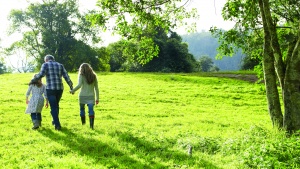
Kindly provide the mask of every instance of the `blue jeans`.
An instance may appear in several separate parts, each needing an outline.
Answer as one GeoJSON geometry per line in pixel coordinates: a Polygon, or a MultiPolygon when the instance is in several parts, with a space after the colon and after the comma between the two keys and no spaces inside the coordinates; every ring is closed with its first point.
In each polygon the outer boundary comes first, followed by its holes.
{"type": "Polygon", "coordinates": [[[61,127],[61,125],[59,119],[59,102],[62,96],[63,92],[63,90],[51,90],[47,89],[47,95],[51,110],[51,114],[53,119],[53,124],[54,122],[55,127],[61,127]]]}
{"type": "Polygon", "coordinates": [[[32,121],[37,120],[41,121],[42,120],[41,113],[37,113],[39,112],[35,113],[31,113],[31,117],[32,121]]]}
{"type": "MultiPolygon", "coordinates": [[[[94,116],[94,104],[87,104],[88,108],[89,117],[90,116],[94,116]]],[[[80,116],[85,116],[85,104],[81,104],[80,102],[80,116]]]]}

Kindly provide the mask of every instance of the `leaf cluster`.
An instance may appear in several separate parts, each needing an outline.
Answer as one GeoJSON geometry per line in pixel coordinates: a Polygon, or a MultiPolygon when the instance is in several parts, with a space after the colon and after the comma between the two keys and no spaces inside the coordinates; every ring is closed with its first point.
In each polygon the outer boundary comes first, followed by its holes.
{"type": "Polygon", "coordinates": [[[145,64],[154,57],[158,55],[158,48],[153,41],[152,38],[157,32],[158,27],[162,29],[166,32],[174,28],[177,24],[182,23],[183,20],[187,18],[193,18],[197,17],[195,10],[187,11],[184,5],[190,1],[190,0],[185,1],[183,5],[180,0],[119,0],[101,0],[96,4],[100,9],[97,13],[90,15],[89,18],[93,24],[102,25],[104,29],[108,29],[118,34],[127,39],[134,39],[139,42],[140,50],[137,51],[139,57],[139,61],[141,64],[145,64]],[[113,22],[112,26],[107,26],[113,22]]]}
{"type": "MultiPolygon", "coordinates": [[[[230,56],[240,49],[241,49],[248,59],[246,60],[259,60],[261,61],[263,53],[263,39],[264,35],[262,27],[262,20],[257,2],[248,0],[241,1],[235,0],[228,0],[223,8],[222,14],[224,19],[234,21],[236,22],[235,26],[231,29],[227,31],[214,27],[210,30],[214,36],[219,37],[219,41],[220,45],[218,49],[219,53],[219,57],[230,56]]],[[[295,44],[298,30],[298,25],[297,21],[299,17],[298,7],[299,3],[298,1],[279,0],[280,1],[270,0],[270,6],[272,13],[272,19],[276,28],[278,38],[281,50],[282,50],[282,58],[285,64],[290,54],[294,44],[295,44]]],[[[258,61],[257,65],[258,67],[260,63],[258,61]]]]}

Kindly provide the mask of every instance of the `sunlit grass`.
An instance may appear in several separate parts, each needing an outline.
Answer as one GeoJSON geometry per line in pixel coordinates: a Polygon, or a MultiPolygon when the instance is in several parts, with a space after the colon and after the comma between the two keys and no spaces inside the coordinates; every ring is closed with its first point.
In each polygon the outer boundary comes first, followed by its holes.
{"type": "MultiPolygon", "coordinates": [[[[139,73],[98,73],[100,93],[100,103],[95,108],[96,113],[95,120],[95,130],[91,130],[88,124],[82,127],[79,116],[78,93],[74,95],[69,94],[67,84],[60,105],[60,118],[62,125],[62,131],[56,131],[51,123],[50,109],[43,109],[42,116],[43,116],[42,127],[36,131],[31,130],[32,124],[29,116],[24,113],[26,107],[25,100],[25,93],[27,89],[27,85],[33,74],[8,74],[0,75],[1,104],[0,113],[1,118],[0,125],[1,130],[0,137],[0,165],[5,168],[202,168],[243,168],[248,165],[247,160],[251,159],[250,156],[244,156],[244,152],[260,152],[255,149],[250,151],[249,147],[257,142],[261,143],[259,139],[279,138],[280,134],[272,135],[273,129],[268,114],[264,87],[260,84],[230,79],[214,77],[206,77],[190,74],[161,74],[139,73]],[[189,155],[187,150],[189,146],[193,147],[192,156],[189,155]],[[270,134],[260,135],[265,132],[270,134]]],[[[77,74],[70,74],[72,81],[77,84],[77,74]]]]}

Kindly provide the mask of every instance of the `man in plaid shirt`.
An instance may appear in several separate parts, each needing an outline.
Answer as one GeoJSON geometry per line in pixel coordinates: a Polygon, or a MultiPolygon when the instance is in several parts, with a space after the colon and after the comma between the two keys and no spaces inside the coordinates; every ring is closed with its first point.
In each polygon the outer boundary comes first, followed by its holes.
{"type": "Polygon", "coordinates": [[[63,86],[62,77],[63,77],[69,86],[72,91],[73,87],[73,84],[68,74],[63,65],[55,61],[54,57],[51,55],[46,55],[44,59],[45,63],[43,63],[40,71],[35,78],[32,79],[31,82],[34,82],[40,79],[45,76],[46,76],[46,89],[48,100],[50,104],[51,109],[51,113],[53,120],[52,124],[53,123],[55,127],[55,130],[61,130],[61,125],[59,119],[59,102],[62,96],[64,88],[63,86]]]}

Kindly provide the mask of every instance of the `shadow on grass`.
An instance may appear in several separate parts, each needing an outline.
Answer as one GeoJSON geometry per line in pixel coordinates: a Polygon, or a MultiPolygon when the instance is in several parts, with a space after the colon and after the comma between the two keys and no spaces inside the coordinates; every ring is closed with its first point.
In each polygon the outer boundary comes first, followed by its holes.
{"type": "Polygon", "coordinates": [[[185,167],[200,168],[204,167],[205,168],[217,169],[220,168],[207,161],[199,159],[199,158],[192,157],[187,154],[174,150],[170,150],[172,149],[168,147],[158,143],[156,144],[153,143],[134,136],[132,133],[126,132],[117,131],[109,134],[113,137],[118,137],[121,143],[125,143],[125,145],[134,145],[132,146],[136,148],[131,148],[131,150],[130,151],[138,156],[138,158],[145,159],[143,160],[148,162],[147,163],[153,168],[162,168],[156,165],[158,164],[152,159],[158,159],[163,163],[169,163],[169,161],[174,161],[172,162],[174,166],[168,166],[161,167],[163,168],[180,168],[185,167]]]}
{"type": "MultiPolygon", "coordinates": [[[[109,134],[112,137],[117,137],[121,144],[127,147],[123,148],[130,152],[129,153],[125,153],[115,148],[108,144],[102,142],[98,140],[91,138],[87,138],[77,134],[66,128],[64,128],[59,132],[54,131],[46,128],[39,131],[41,134],[62,145],[69,149],[65,152],[62,150],[55,150],[52,153],[59,157],[64,157],[62,156],[67,155],[72,151],[76,152],[82,156],[86,156],[90,159],[94,160],[96,164],[102,165],[108,168],[150,168],[148,169],[157,168],[179,168],[191,166],[192,167],[203,167],[207,168],[218,169],[218,167],[209,162],[197,158],[191,157],[186,154],[185,153],[169,149],[169,148],[159,144],[155,144],[151,142],[141,139],[128,132],[123,132],[117,131],[109,134]],[[133,158],[129,156],[133,154],[138,159],[133,159],[133,158]],[[174,166],[169,166],[171,160],[174,166]]],[[[95,129],[95,134],[103,134],[96,130],[95,129]]]]}
{"type": "MultiPolygon", "coordinates": [[[[45,128],[47,129],[39,130],[40,133],[54,141],[63,145],[70,149],[72,151],[76,152],[80,155],[89,157],[89,159],[93,159],[96,164],[100,164],[108,168],[153,168],[150,166],[142,163],[132,158],[128,155],[120,151],[105,143],[103,143],[98,140],[90,138],[86,138],[74,133],[70,130],[66,128],[62,128],[61,133],[45,128]]],[[[52,152],[59,157],[70,152],[65,153],[62,151],[52,152]]],[[[166,168],[161,164],[156,164],[157,166],[161,166],[161,168],[166,168]]]]}

